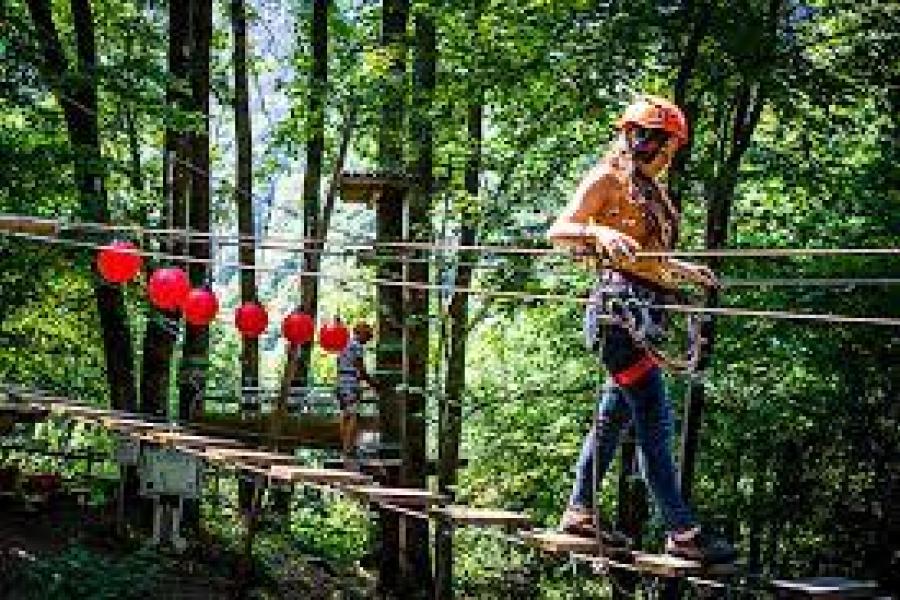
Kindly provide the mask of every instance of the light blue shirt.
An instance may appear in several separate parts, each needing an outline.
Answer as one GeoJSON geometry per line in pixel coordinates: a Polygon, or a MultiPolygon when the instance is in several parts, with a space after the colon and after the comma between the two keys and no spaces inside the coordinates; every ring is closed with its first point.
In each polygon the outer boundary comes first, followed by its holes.
{"type": "Polygon", "coordinates": [[[337,356],[338,392],[356,393],[361,389],[359,375],[356,366],[357,361],[362,360],[365,352],[363,346],[354,336],[343,351],[337,356]]]}

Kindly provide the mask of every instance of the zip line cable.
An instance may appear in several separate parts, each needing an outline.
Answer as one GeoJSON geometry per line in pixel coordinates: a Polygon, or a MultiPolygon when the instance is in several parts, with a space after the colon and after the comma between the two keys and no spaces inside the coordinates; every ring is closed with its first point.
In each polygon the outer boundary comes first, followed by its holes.
{"type": "MultiPolygon", "coordinates": [[[[339,275],[333,275],[321,272],[301,272],[294,275],[298,277],[312,277],[334,280],[347,285],[378,285],[408,289],[444,291],[526,302],[561,302],[587,305],[591,303],[591,299],[555,293],[490,290],[443,284],[434,284],[378,279],[348,279],[339,275]]],[[[672,312],[729,316],[737,316],[836,323],[900,327],[900,319],[885,317],[862,317],[831,314],[818,314],[798,313],[787,311],[771,311],[725,307],[715,308],[673,304],[654,304],[647,307],[672,312]]],[[[92,249],[96,250],[102,246],[98,244],[12,232],[0,232],[2,235],[61,245],[92,249]]],[[[215,263],[220,267],[241,268],[240,263],[225,263],[217,261],[192,257],[179,257],[157,252],[136,252],[142,256],[163,258],[191,263],[215,263]]],[[[259,271],[278,271],[283,268],[259,266],[254,268],[259,271]]]]}
{"type": "MultiPolygon", "coordinates": [[[[309,248],[305,246],[322,246],[332,244],[349,252],[371,251],[377,248],[405,248],[424,251],[479,252],[508,256],[545,256],[570,259],[579,258],[574,252],[548,247],[519,247],[504,245],[468,245],[405,241],[367,241],[363,244],[337,244],[325,238],[310,238],[283,236],[258,236],[223,234],[179,228],[158,228],[135,225],[121,225],[87,222],[77,222],[67,223],[55,220],[0,214],[0,227],[6,222],[24,221],[60,231],[71,230],[83,230],[130,234],[136,238],[159,237],[173,238],[177,241],[190,244],[253,245],[258,248],[298,252],[323,252],[318,248],[309,248]]],[[[872,248],[734,248],[655,251],[636,251],[635,258],[765,258],[819,256],[891,256],[900,255],[900,247],[872,248]]]]}
{"type": "MultiPolygon", "coordinates": [[[[775,286],[852,287],[858,285],[900,285],[900,278],[773,278],[752,280],[732,279],[724,279],[721,283],[723,287],[760,287],[775,286]]],[[[158,251],[144,250],[137,250],[133,253],[149,258],[178,262],[215,264],[224,267],[242,270],[269,271],[281,271],[284,267],[258,265],[250,266],[237,263],[225,263],[213,258],[201,258],[189,255],[182,255],[158,251]]],[[[82,242],[65,238],[14,231],[2,231],[3,216],[0,216],[0,235],[32,241],[98,250],[105,244],[89,242],[82,242]]],[[[346,258],[353,256],[360,257],[360,252],[372,251],[372,246],[337,246],[343,250],[307,250],[302,252],[314,252],[322,255],[346,258]]],[[[362,255],[363,259],[382,262],[423,263],[433,263],[440,258],[410,258],[398,255],[389,256],[383,255],[362,255]]],[[[453,263],[454,266],[465,266],[482,270],[508,270],[512,268],[505,265],[486,265],[482,263],[453,263]]],[[[265,245],[257,247],[265,249],[283,249],[280,247],[265,245]]],[[[867,253],[869,249],[852,249],[867,253]]],[[[285,246],[284,251],[293,250],[285,246]]],[[[878,255],[881,249],[874,249],[878,255]]],[[[570,258],[579,258],[569,254],[570,258]]],[[[565,266],[553,264],[548,266],[565,266]]]]}

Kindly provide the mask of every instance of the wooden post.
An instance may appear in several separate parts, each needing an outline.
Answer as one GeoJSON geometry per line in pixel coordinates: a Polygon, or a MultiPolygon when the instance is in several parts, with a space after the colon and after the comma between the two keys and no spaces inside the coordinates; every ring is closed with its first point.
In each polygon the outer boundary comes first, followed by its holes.
{"type": "Polygon", "coordinates": [[[435,519],[435,555],[434,600],[450,600],[454,597],[453,592],[453,564],[452,557],[453,529],[452,520],[442,514],[435,519]]]}
{"type": "Polygon", "coordinates": [[[252,577],[253,565],[252,548],[258,528],[260,511],[265,491],[265,478],[257,474],[253,474],[250,486],[249,511],[244,515],[245,525],[245,534],[242,551],[238,560],[237,575],[239,590],[244,592],[252,577]]]}

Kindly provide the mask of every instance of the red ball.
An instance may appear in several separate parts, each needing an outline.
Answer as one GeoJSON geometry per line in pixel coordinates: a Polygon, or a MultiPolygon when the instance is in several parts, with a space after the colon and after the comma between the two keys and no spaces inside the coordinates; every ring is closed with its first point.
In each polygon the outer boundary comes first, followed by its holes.
{"type": "Polygon", "coordinates": [[[204,288],[197,288],[190,291],[182,305],[183,314],[187,323],[197,326],[206,326],[214,319],[218,312],[219,306],[216,296],[211,290],[204,288]]]}
{"type": "Polygon", "coordinates": [[[341,352],[345,349],[349,342],[350,338],[349,329],[338,321],[324,324],[319,331],[319,342],[323,349],[330,352],[341,352]]]}
{"type": "Polygon", "coordinates": [[[107,282],[119,284],[127,282],[135,278],[140,271],[142,264],[142,258],[134,244],[126,241],[116,241],[102,247],[99,251],[97,258],[97,266],[100,274],[107,282]]]}
{"type": "Polygon", "coordinates": [[[235,325],[244,337],[251,338],[257,337],[265,331],[268,325],[268,316],[265,309],[260,305],[254,302],[247,302],[238,307],[235,313],[235,325]]]}
{"type": "Polygon", "coordinates": [[[157,307],[163,310],[173,310],[179,308],[186,298],[190,290],[190,281],[184,270],[175,267],[160,269],[152,274],[148,283],[148,294],[151,302],[157,307]]]}
{"type": "Polygon", "coordinates": [[[289,341],[291,345],[298,345],[310,342],[313,338],[315,331],[315,325],[311,316],[303,312],[295,311],[285,317],[282,324],[282,332],[285,338],[289,341]]]}

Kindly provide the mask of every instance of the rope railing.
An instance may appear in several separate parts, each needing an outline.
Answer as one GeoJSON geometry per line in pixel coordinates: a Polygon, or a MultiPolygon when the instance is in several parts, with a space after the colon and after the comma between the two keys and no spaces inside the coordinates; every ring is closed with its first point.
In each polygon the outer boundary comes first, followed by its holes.
{"type": "MultiPolygon", "coordinates": [[[[493,290],[457,286],[453,284],[434,284],[373,278],[367,279],[349,279],[343,276],[316,271],[294,273],[298,277],[310,277],[333,280],[342,285],[375,285],[417,290],[442,291],[449,294],[467,294],[503,300],[516,300],[524,302],[559,302],[586,305],[591,303],[590,298],[554,293],[493,290]]],[[[832,314],[811,314],[786,311],[772,311],[725,307],[716,308],[674,304],[656,304],[648,307],[678,313],[724,316],[764,318],[784,320],[813,321],[836,324],[870,325],[894,327],[900,326],[900,319],[885,317],[863,317],[832,314]]],[[[0,232],[2,235],[35,241],[96,250],[104,245],[16,232],[0,232]]],[[[141,256],[162,258],[180,262],[214,264],[219,266],[238,269],[243,266],[238,263],[226,263],[209,259],[186,256],[175,256],[159,252],[138,251],[141,256]]],[[[279,271],[284,269],[261,265],[252,267],[258,271],[279,271]]]]}
{"type": "MultiPolygon", "coordinates": [[[[58,233],[66,230],[128,235],[136,239],[163,238],[196,244],[253,246],[257,248],[288,251],[301,253],[308,252],[321,253],[324,246],[329,245],[349,253],[371,251],[380,248],[407,249],[415,251],[466,252],[481,252],[493,258],[515,256],[527,257],[544,256],[570,259],[578,258],[572,250],[565,250],[548,245],[522,246],[487,244],[454,244],[400,240],[396,241],[379,241],[367,240],[362,236],[342,236],[362,243],[340,242],[334,239],[268,234],[264,236],[227,234],[195,230],[188,228],[163,228],[135,225],[121,225],[81,221],[73,222],[11,214],[0,215],[0,231],[5,222],[37,225],[55,229],[58,233]]],[[[637,251],[634,258],[775,258],[853,256],[900,256],[900,247],[854,247],[850,248],[733,248],[637,251]]]]}

